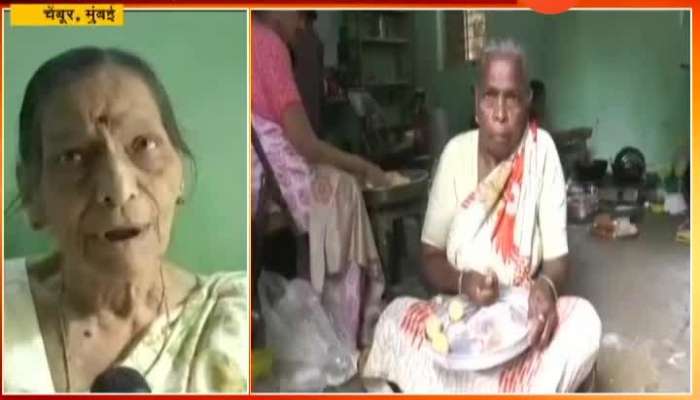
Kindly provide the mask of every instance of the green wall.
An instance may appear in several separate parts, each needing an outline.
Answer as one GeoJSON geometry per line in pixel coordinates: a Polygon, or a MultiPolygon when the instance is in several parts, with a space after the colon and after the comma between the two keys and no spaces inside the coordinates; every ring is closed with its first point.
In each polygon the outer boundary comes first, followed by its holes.
{"type": "MultiPolygon", "coordinates": [[[[469,89],[475,81],[475,66],[469,63],[457,66],[441,65],[439,59],[446,44],[440,25],[445,12],[462,12],[460,11],[416,12],[416,28],[414,32],[414,39],[416,43],[416,84],[428,88],[428,100],[432,105],[442,107],[447,111],[450,129],[454,133],[467,129],[474,110],[473,98],[469,89]]],[[[544,72],[544,64],[543,49],[540,45],[545,31],[544,27],[550,17],[533,13],[511,12],[487,12],[487,36],[492,37],[517,37],[530,56],[529,68],[533,76],[541,76],[544,72]]]]}
{"type": "Polygon", "coordinates": [[[16,157],[19,109],[24,89],[32,73],[47,59],[69,48],[84,45],[119,47],[139,54],[151,64],[169,92],[181,128],[196,160],[197,179],[189,179],[188,194],[176,221],[169,252],[173,260],[198,272],[206,273],[218,270],[244,269],[246,265],[247,241],[247,177],[246,124],[247,96],[246,13],[241,11],[137,11],[127,11],[124,27],[61,28],[10,27],[8,12],[5,16],[4,159],[5,257],[10,258],[48,251],[51,245],[47,237],[30,229],[21,210],[8,210],[11,201],[17,194],[14,172],[16,157]]]}
{"type": "Polygon", "coordinates": [[[603,12],[580,11],[567,13],[554,20],[554,31],[558,32],[552,43],[551,61],[547,63],[548,104],[554,127],[591,126],[595,128],[592,145],[595,154],[605,158],[612,158],[620,148],[627,145],[638,147],[645,155],[650,169],[659,169],[672,161],[679,147],[689,151],[690,129],[690,99],[689,71],[679,67],[683,63],[689,63],[689,14],[675,11],[639,12],[603,12]]]}
{"type": "MultiPolygon", "coordinates": [[[[651,169],[661,168],[671,161],[679,147],[688,149],[690,133],[689,72],[680,68],[680,63],[689,63],[689,13],[676,11],[573,11],[553,16],[547,16],[527,11],[489,11],[487,15],[487,34],[491,37],[512,37],[520,42],[528,53],[531,77],[543,80],[547,86],[548,110],[554,129],[565,129],[580,126],[594,126],[592,145],[595,157],[612,158],[622,146],[633,145],[643,150],[651,169]]],[[[469,89],[474,80],[474,67],[467,65],[439,69],[440,11],[416,12],[416,58],[417,84],[426,87],[430,104],[447,110],[451,132],[456,133],[466,129],[474,108],[469,89]]]]}

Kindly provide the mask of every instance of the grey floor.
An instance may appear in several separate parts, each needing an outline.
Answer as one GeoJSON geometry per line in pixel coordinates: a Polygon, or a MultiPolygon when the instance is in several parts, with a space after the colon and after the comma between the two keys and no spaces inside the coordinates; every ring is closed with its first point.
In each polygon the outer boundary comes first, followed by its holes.
{"type": "MultiPolygon", "coordinates": [[[[640,225],[640,235],[633,239],[609,241],[592,237],[586,225],[570,225],[568,234],[572,270],[566,292],[586,298],[594,305],[602,321],[603,333],[597,368],[595,392],[690,392],[690,246],[674,241],[676,229],[683,219],[647,213],[640,225]]],[[[393,296],[406,295],[427,298],[428,294],[420,281],[418,274],[420,255],[418,228],[414,222],[406,221],[406,239],[409,244],[401,261],[402,278],[400,284],[390,287],[393,296]]],[[[334,391],[364,391],[368,389],[358,382],[352,381],[334,391]]],[[[256,391],[275,391],[261,382],[256,391]]]]}
{"type": "MultiPolygon", "coordinates": [[[[634,239],[608,241],[590,236],[587,225],[570,225],[569,230],[569,243],[572,269],[567,292],[586,298],[596,307],[602,322],[603,334],[596,376],[596,391],[607,392],[688,392],[690,388],[690,247],[674,240],[677,226],[682,222],[682,218],[647,213],[640,225],[640,236],[634,239]]],[[[402,264],[404,276],[401,283],[391,289],[398,295],[428,296],[418,277],[419,246],[409,246],[402,264]]],[[[407,236],[412,242],[419,239],[416,225],[407,224],[407,236]]]]}

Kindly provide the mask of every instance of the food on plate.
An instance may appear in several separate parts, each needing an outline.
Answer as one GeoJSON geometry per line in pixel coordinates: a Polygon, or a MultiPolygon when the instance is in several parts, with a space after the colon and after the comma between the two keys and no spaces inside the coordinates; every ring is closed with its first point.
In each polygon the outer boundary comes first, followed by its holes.
{"type": "Polygon", "coordinates": [[[447,354],[449,351],[449,345],[447,336],[444,333],[440,332],[430,339],[432,345],[435,351],[442,354],[447,354]]]}
{"type": "Polygon", "coordinates": [[[407,177],[396,171],[392,171],[387,173],[387,177],[389,181],[391,186],[395,186],[404,185],[410,183],[410,178],[407,177]]]}
{"type": "Polygon", "coordinates": [[[430,342],[430,349],[436,363],[447,369],[460,370],[484,370],[504,363],[520,354],[529,347],[527,318],[528,298],[527,291],[514,290],[503,291],[502,299],[488,306],[477,307],[461,296],[444,296],[442,304],[435,308],[435,315],[426,319],[426,340],[430,342]]]}
{"type": "Polygon", "coordinates": [[[433,314],[428,319],[426,322],[426,334],[429,339],[431,339],[438,335],[443,333],[443,325],[441,320],[437,316],[433,314]]]}
{"type": "Polygon", "coordinates": [[[464,316],[465,310],[464,304],[458,299],[454,299],[449,303],[448,310],[448,314],[451,321],[459,321],[464,316]]]}
{"type": "MultiPolygon", "coordinates": [[[[385,176],[388,183],[385,187],[394,187],[403,185],[407,184],[411,182],[410,178],[404,175],[397,171],[390,171],[385,173],[385,176]]],[[[371,189],[380,188],[367,181],[365,181],[365,186],[367,189],[371,189]]]]}

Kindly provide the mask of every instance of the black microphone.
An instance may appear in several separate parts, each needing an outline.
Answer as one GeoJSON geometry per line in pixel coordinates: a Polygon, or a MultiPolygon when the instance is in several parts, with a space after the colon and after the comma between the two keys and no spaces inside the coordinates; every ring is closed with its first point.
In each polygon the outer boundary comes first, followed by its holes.
{"type": "Polygon", "coordinates": [[[90,389],[90,392],[97,393],[151,393],[151,389],[142,374],[133,368],[125,367],[113,367],[107,369],[96,377],[90,389]]]}

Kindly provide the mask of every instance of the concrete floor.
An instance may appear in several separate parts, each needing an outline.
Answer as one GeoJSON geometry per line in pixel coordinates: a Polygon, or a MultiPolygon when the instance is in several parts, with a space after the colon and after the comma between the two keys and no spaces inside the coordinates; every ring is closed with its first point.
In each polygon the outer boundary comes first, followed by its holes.
{"type": "Polygon", "coordinates": [[[602,391],[646,392],[690,392],[690,247],[674,241],[676,229],[683,219],[647,213],[640,225],[640,236],[634,239],[615,241],[608,241],[591,237],[585,226],[570,226],[569,231],[570,252],[574,268],[570,280],[570,292],[589,299],[596,308],[602,320],[603,338],[598,369],[598,389],[602,391]]]}
{"type": "MultiPolygon", "coordinates": [[[[602,321],[603,333],[596,378],[596,392],[690,392],[690,253],[689,246],[674,241],[676,228],[684,219],[647,213],[640,225],[640,235],[633,239],[608,241],[592,237],[586,225],[569,225],[569,244],[572,269],[566,293],[581,296],[589,300],[596,308],[602,321]]],[[[402,281],[389,289],[393,296],[408,295],[427,298],[428,294],[419,280],[418,273],[420,252],[418,228],[415,223],[406,222],[406,239],[410,244],[402,258],[402,281]]],[[[361,391],[360,385],[344,385],[339,391],[361,391]]],[[[264,384],[256,387],[257,391],[267,391],[264,384]]]]}
{"type": "MultiPolygon", "coordinates": [[[[690,247],[674,240],[677,227],[684,219],[647,213],[640,225],[640,235],[633,239],[610,241],[591,237],[588,225],[569,225],[569,244],[572,270],[566,292],[586,298],[594,305],[602,321],[603,337],[597,368],[596,391],[605,392],[690,392],[690,247]]],[[[408,260],[419,260],[418,246],[408,246],[404,267],[404,280],[391,290],[397,295],[427,296],[417,275],[418,264],[408,260]]],[[[417,227],[409,224],[406,229],[409,240],[417,240],[417,227]]]]}

